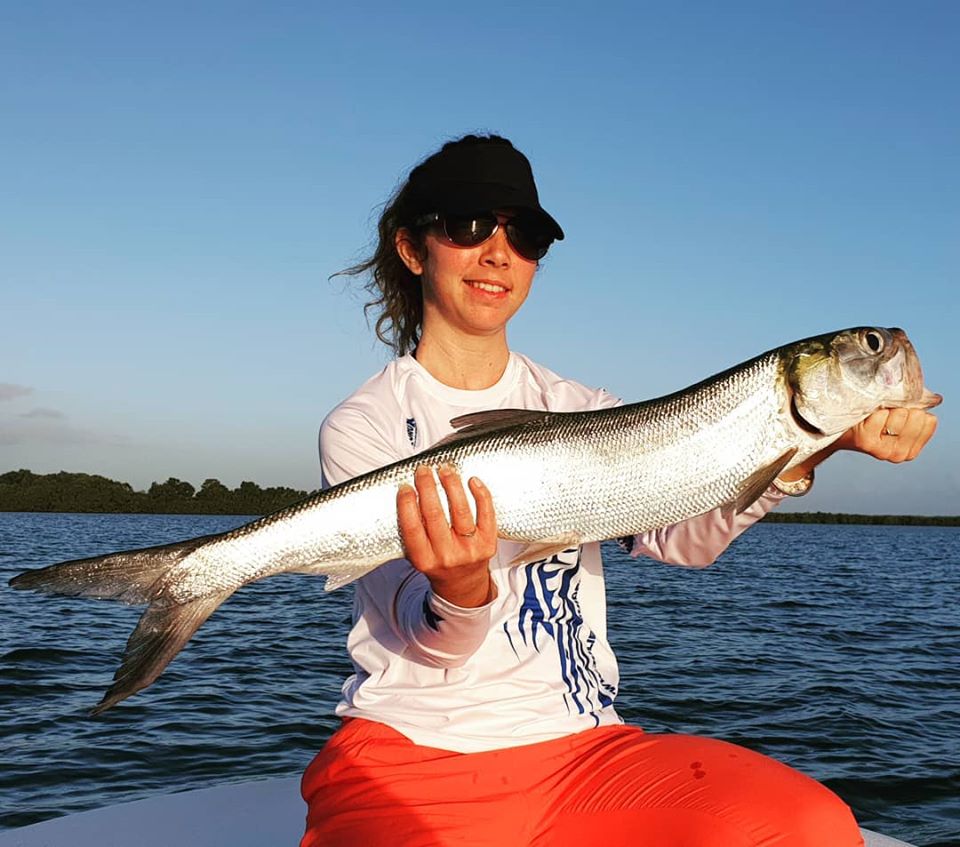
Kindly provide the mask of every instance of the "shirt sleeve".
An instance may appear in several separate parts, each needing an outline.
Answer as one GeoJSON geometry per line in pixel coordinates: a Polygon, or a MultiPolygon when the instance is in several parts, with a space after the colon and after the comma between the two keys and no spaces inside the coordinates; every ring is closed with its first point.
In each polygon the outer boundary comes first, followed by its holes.
{"type": "Polygon", "coordinates": [[[713,563],[732,541],[774,508],[786,496],[771,487],[749,508],[738,514],[717,509],[669,526],[637,535],[624,543],[632,557],[643,555],[668,563],[696,567],[703,567],[713,563]]]}
{"type": "MultiPolygon", "coordinates": [[[[460,608],[434,593],[427,578],[403,558],[379,566],[359,579],[356,586],[358,605],[369,616],[378,618],[403,646],[405,657],[433,667],[449,668],[462,666],[481,645],[489,630],[492,603],[476,608],[460,608]]],[[[341,407],[326,419],[320,430],[319,444],[323,487],[330,487],[403,458],[391,444],[389,440],[362,411],[341,407]]]]}
{"type": "Polygon", "coordinates": [[[379,431],[369,416],[359,409],[340,407],[328,416],[321,426],[319,438],[319,449],[323,488],[331,487],[396,461],[399,457],[387,438],[379,431]]]}

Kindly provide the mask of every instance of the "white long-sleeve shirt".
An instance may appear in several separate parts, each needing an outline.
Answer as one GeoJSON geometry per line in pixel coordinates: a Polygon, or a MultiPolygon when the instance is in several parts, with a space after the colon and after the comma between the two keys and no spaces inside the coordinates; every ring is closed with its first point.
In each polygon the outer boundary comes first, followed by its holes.
{"type": "MultiPolygon", "coordinates": [[[[422,745],[463,752],[488,750],[548,740],[595,726],[622,723],[613,706],[619,677],[616,659],[608,643],[604,579],[599,544],[591,543],[521,567],[507,566],[521,546],[502,540],[490,565],[497,598],[480,608],[459,608],[433,593],[427,579],[403,559],[385,563],[356,583],[353,623],[347,642],[355,673],[345,682],[336,714],[381,721],[422,745]]],[[[621,401],[610,394],[563,378],[513,352],[498,383],[479,391],[455,389],[438,382],[410,355],[395,360],[330,413],[320,429],[320,450],[324,486],[331,486],[425,450],[453,431],[449,421],[462,414],[500,408],[571,412],[613,407],[621,401]]],[[[700,566],[711,563],[735,537],[770,510],[783,496],[771,490],[741,515],[723,516],[719,510],[634,538],[631,553],[673,563],[700,566]]]]}

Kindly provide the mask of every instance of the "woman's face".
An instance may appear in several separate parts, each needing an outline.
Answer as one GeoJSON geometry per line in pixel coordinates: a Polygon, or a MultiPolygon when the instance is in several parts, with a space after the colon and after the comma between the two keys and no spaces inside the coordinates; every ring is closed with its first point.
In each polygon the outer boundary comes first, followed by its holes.
{"type": "MultiPolygon", "coordinates": [[[[410,270],[421,277],[424,306],[423,333],[450,330],[469,335],[496,335],[504,332],[507,323],[527,298],[538,263],[519,256],[509,244],[503,225],[489,239],[474,247],[460,247],[451,243],[432,227],[425,236],[423,250],[419,252],[403,231],[398,235],[397,248],[401,258],[410,270]]],[[[498,214],[501,224],[510,216],[498,214]]]]}

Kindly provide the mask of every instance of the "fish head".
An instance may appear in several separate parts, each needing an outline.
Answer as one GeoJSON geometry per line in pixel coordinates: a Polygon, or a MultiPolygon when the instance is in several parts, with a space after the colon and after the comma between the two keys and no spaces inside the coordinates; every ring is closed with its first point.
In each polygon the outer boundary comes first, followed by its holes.
{"type": "Polygon", "coordinates": [[[919,358],[905,332],[900,328],[858,327],[808,339],[786,348],[785,366],[794,417],[803,428],[827,435],[838,434],[857,424],[879,408],[930,408],[939,404],[943,398],[925,387],[919,358]]]}

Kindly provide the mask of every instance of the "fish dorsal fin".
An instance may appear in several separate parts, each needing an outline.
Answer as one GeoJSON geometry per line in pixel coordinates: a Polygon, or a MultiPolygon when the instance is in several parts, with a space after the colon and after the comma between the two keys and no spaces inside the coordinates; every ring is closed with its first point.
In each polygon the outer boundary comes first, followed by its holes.
{"type": "Polygon", "coordinates": [[[510,562],[510,566],[520,566],[552,556],[572,547],[578,546],[581,542],[581,536],[571,532],[557,537],[531,543],[521,551],[510,562]]]}
{"type": "Polygon", "coordinates": [[[543,422],[556,413],[518,409],[497,409],[458,416],[449,422],[457,431],[438,441],[434,446],[446,446],[466,438],[495,432],[509,427],[543,422]]]}
{"type": "Polygon", "coordinates": [[[797,452],[797,448],[791,448],[767,466],[761,467],[744,480],[736,500],[725,505],[722,509],[723,515],[728,515],[733,512],[739,514],[743,512],[759,499],[797,452]]]}

